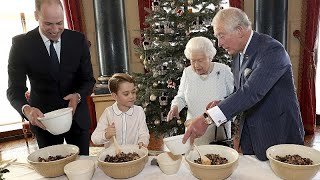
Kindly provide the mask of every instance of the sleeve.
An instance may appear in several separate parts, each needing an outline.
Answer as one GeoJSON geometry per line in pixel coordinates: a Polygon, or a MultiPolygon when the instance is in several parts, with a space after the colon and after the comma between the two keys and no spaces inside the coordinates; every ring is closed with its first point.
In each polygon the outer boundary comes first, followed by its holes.
{"type": "Polygon", "coordinates": [[[229,96],[232,92],[233,94],[234,88],[234,78],[230,67],[226,66],[225,71],[225,76],[226,92],[226,96],[229,96]]]}
{"type": "Polygon", "coordinates": [[[25,46],[23,40],[21,36],[17,36],[12,39],[12,44],[11,49],[9,54],[8,67],[8,82],[7,97],[12,106],[19,112],[22,117],[24,116],[22,112],[22,107],[28,103],[25,97],[25,92],[28,90],[26,85],[27,75],[26,77],[27,71],[27,67],[25,57],[25,46]]]}
{"type": "Polygon", "coordinates": [[[291,66],[290,60],[288,55],[283,47],[279,44],[272,46],[272,45],[262,53],[255,59],[255,67],[252,71],[250,76],[241,88],[231,95],[226,99],[218,104],[219,107],[224,114],[228,118],[226,119],[231,119],[236,113],[245,111],[249,109],[255,105],[259,102],[266,96],[270,89],[274,87],[278,81],[285,73],[289,73],[291,66]]]}
{"type": "Polygon", "coordinates": [[[81,58],[80,61],[80,67],[78,71],[79,76],[80,80],[79,79],[80,85],[76,92],[79,93],[82,98],[84,98],[91,94],[93,89],[94,83],[95,85],[95,80],[93,75],[93,71],[91,62],[91,58],[89,48],[87,44],[87,41],[83,34],[81,34],[82,40],[82,51],[80,49],[79,52],[82,52],[81,58]]]}
{"type": "Polygon", "coordinates": [[[139,135],[138,143],[141,142],[142,142],[146,145],[150,144],[149,143],[149,141],[150,137],[149,132],[146,121],[146,117],[144,112],[142,108],[143,107],[139,107],[138,109],[139,114],[138,119],[139,124],[138,128],[139,127],[138,131],[139,135]]]}
{"type": "Polygon", "coordinates": [[[177,94],[174,98],[171,103],[171,107],[175,106],[174,105],[178,106],[178,111],[180,112],[186,105],[185,97],[186,81],[187,78],[186,75],[187,72],[186,71],[187,68],[184,69],[181,79],[180,78],[180,82],[179,89],[177,94]]]}
{"type": "Polygon", "coordinates": [[[100,117],[96,127],[94,131],[91,136],[91,138],[92,142],[96,145],[99,145],[109,143],[109,139],[107,139],[105,138],[105,134],[108,122],[109,117],[108,108],[106,108],[100,117]]]}

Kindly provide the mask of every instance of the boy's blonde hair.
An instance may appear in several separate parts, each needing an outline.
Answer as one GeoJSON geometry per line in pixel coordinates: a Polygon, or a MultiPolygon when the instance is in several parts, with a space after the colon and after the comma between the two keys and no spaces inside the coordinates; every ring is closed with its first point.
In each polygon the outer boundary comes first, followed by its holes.
{"type": "Polygon", "coordinates": [[[119,89],[119,85],[124,82],[135,83],[134,79],[129,75],[125,73],[118,73],[114,74],[109,80],[108,83],[108,87],[111,93],[117,93],[117,92],[119,89]]]}

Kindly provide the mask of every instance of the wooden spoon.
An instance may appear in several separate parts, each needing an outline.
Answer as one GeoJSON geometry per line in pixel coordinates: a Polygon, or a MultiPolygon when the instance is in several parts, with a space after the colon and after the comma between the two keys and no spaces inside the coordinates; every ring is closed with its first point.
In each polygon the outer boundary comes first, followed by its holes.
{"type": "Polygon", "coordinates": [[[197,146],[194,144],[194,146],[200,157],[201,161],[203,165],[211,165],[211,160],[204,155],[201,154],[197,146]]]}
{"type": "Polygon", "coordinates": [[[115,137],[116,136],[113,136],[113,140],[116,154],[119,155],[122,151],[115,137]]]}

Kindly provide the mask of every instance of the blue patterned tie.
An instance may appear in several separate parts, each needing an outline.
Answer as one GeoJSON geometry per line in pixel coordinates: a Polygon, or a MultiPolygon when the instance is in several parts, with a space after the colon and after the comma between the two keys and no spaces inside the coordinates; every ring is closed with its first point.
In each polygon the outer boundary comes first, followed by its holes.
{"type": "Polygon", "coordinates": [[[242,63],[244,58],[244,54],[242,53],[240,53],[239,62],[239,66],[241,70],[242,63]]]}
{"type": "Polygon", "coordinates": [[[59,60],[55,49],[53,45],[54,41],[50,40],[50,57],[52,61],[52,68],[55,73],[58,73],[59,71],[59,60]]]}

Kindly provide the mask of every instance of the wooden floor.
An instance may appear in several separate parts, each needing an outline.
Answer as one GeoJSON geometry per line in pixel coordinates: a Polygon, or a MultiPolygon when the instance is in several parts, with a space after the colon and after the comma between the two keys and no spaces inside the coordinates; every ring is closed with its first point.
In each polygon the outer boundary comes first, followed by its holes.
{"type": "MultiPolygon", "coordinates": [[[[14,158],[21,159],[19,158],[24,158],[29,154],[33,152],[38,149],[38,147],[35,139],[29,138],[28,143],[29,143],[29,147],[26,146],[26,143],[24,139],[22,139],[6,142],[0,144],[0,161],[14,158]]],[[[316,131],[314,135],[309,135],[305,136],[305,145],[311,147],[312,147],[320,151],[320,126],[318,125],[316,129],[316,131]]],[[[98,149],[92,148],[90,148],[90,155],[94,155],[96,154],[98,149]]]]}

